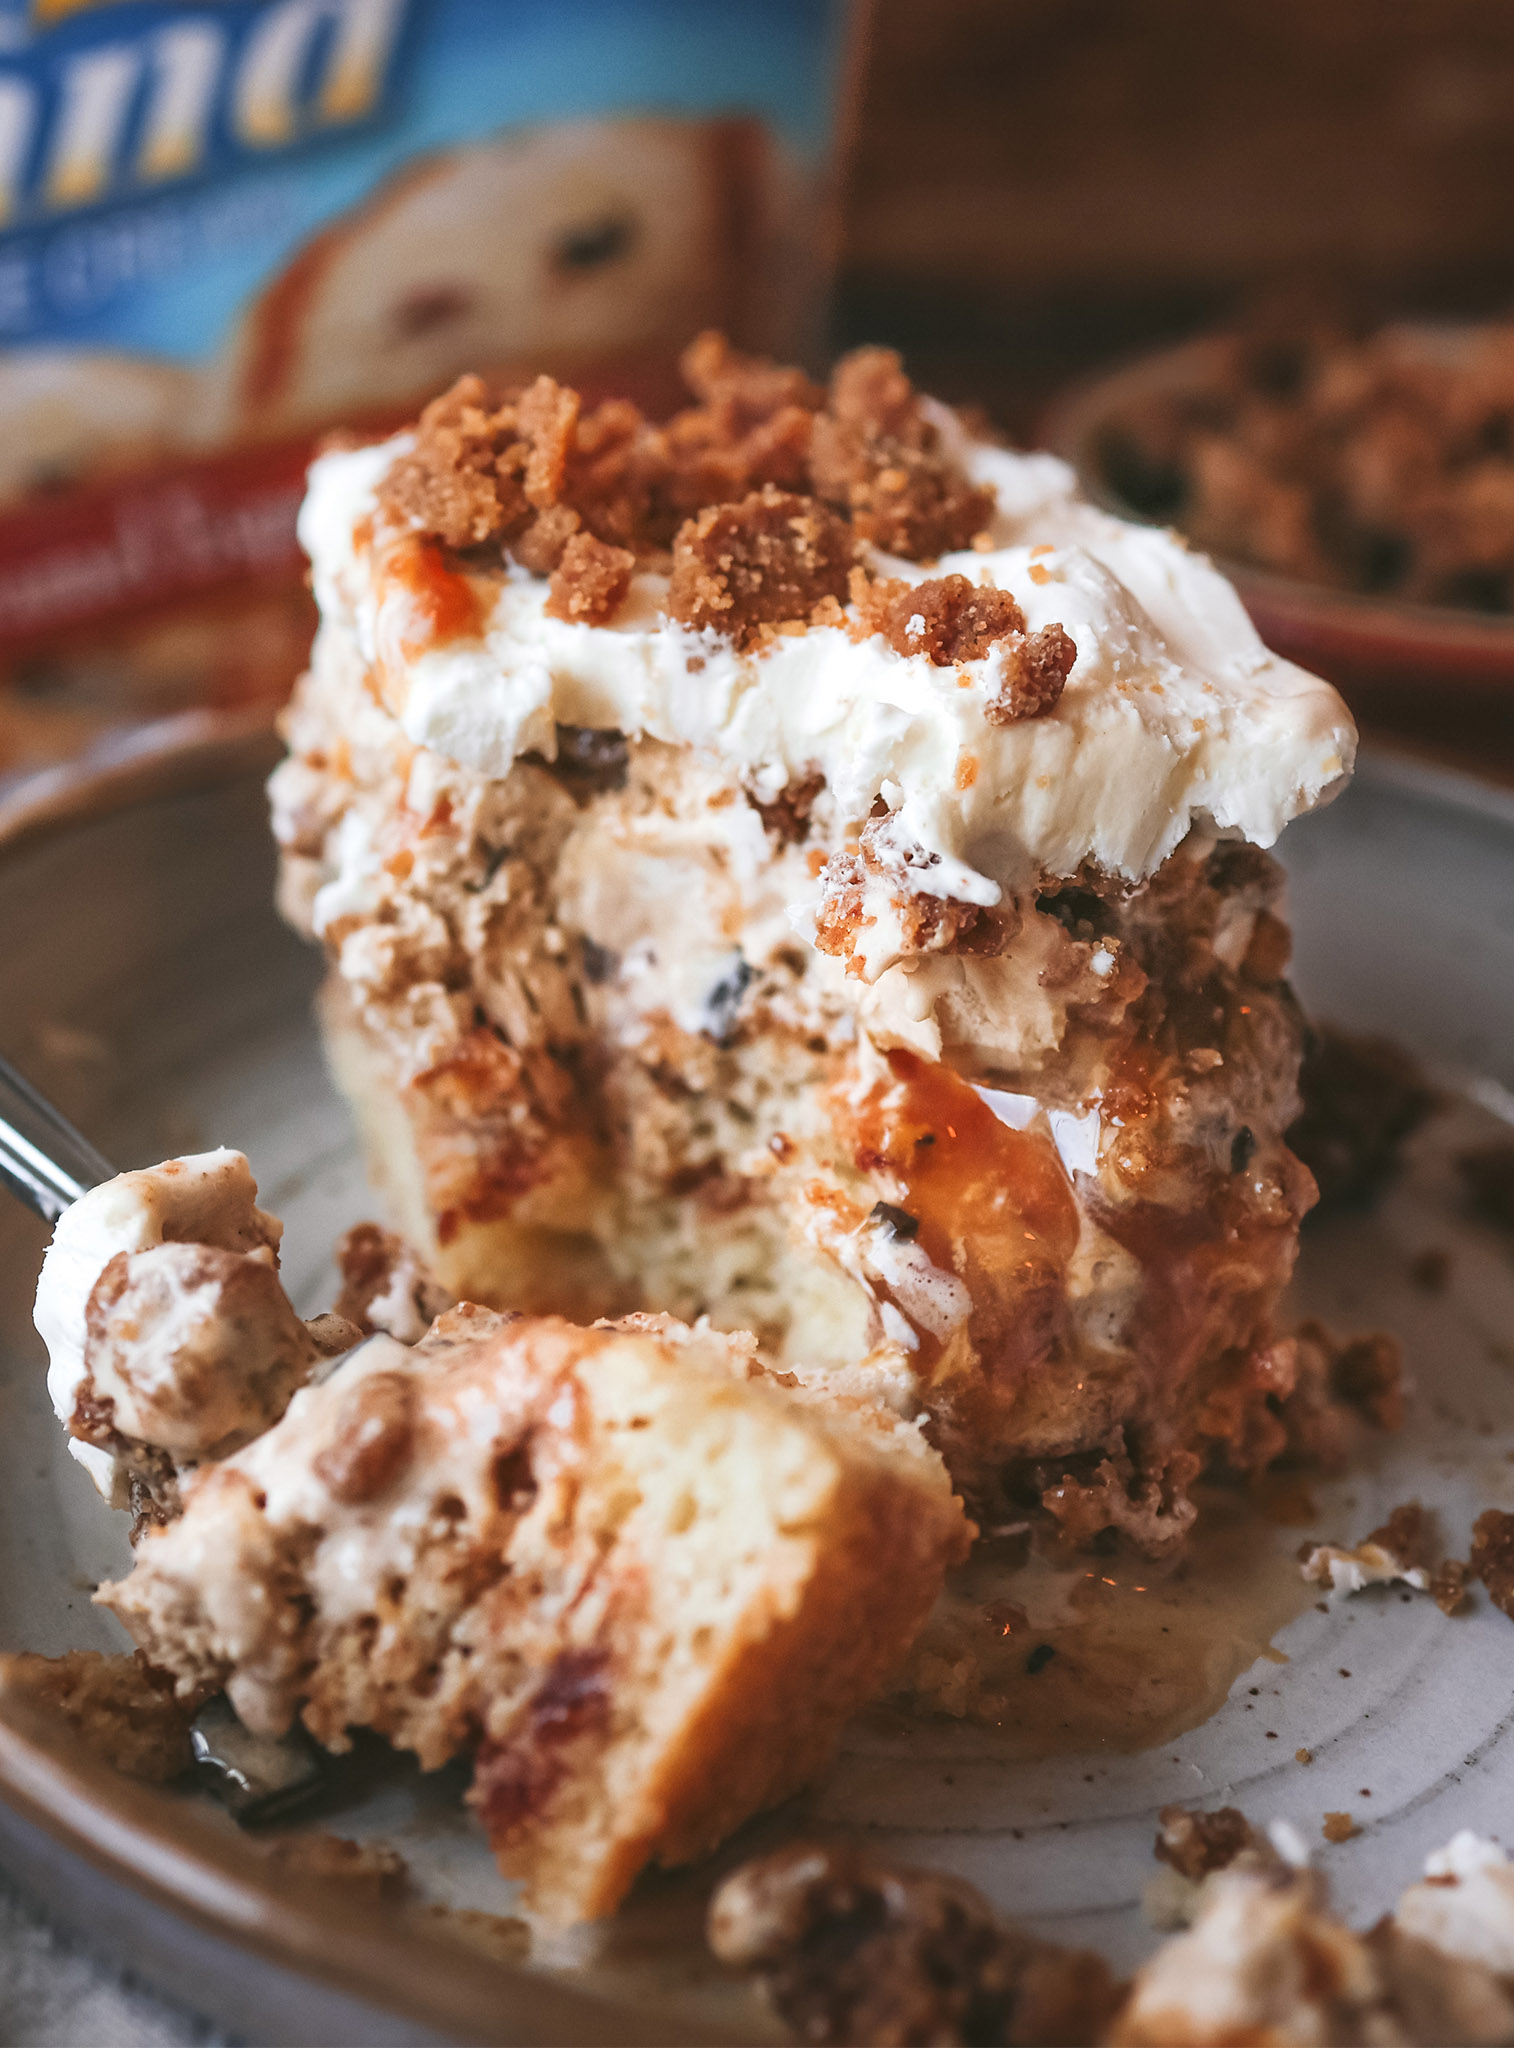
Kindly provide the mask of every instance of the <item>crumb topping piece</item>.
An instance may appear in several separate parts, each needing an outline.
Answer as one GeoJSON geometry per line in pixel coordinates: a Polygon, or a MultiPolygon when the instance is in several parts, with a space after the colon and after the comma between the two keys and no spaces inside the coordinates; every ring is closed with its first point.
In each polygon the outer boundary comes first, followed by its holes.
{"type": "Polygon", "coordinates": [[[708,507],[682,526],[675,538],[667,604],[670,616],[693,630],[715,628],[745,648],[759,638],[762,628],[806,621],[820,601],[845,597],[855,547],[846,523],[818,500],[767,486],[734,504],[708,507]]]}
{"type": "Polygon", "coordinates": [[[981,2044],[1095,2042],[1119,2003],[1119,1992],[1103,1960],[1042,1941],[1007,1925],[971,1885],[933,1873],[890,1866],[850,1846],[798,1843],[742,1866],[724,1881],[713,1897],[707,1923],[708,1942],[719,1961],[758,1975],[773,2006],[798,2039],[814,2043],[981,2044]]]}
{"type": "Polygon", "coordinates": [[[1025,617],[1012,593],[990,586],[979,585],[956,573],[911,584],[900,579],[869,580],[860,573],[852,578],[851,591],[864,626],[882,636],[894,651],[904,657],[923,656],[937,666],[980,660],[996,642],[1025,634],[1025,617]]]}
{"type": "Polygon", "coordinates": [[[832,377],[827,408],[816,418],[810,466],[817,493],[848,513],[859,536],[886,552],[922,562],[968,546],[993,515],[993,491],[972,485],[942,449],[941,434],[903,370],[899,354],[886,348],[861,348],[840,359],[832,377]]]}
{"type": "Polygon", "coordinates": [[[1480,1515],[1474,1525],[1470,1564],[1471,1573],[1484,1584],[1494,1605],[1514,1620],[1514,1513],[1489,1508],[1480,1515]]]}
{"type": "Polygon", "coordinates": [[[610,400],[585,417],[578,393],[546,376],[496,402],[479,376],[467,375],[424,409],[412,448],[391,466],[380,493],[381,508],[391,519],[429,534],[457,550],[502,543],[538,575],[555,570],[572,536],[582,527],[612,545],[637,537],[645,525],[651,480],[641,451],[645,425],[636,407],[610,400]]]}
{"type": "Polygon", "coordinates": [[[600,540],[588,532],[575,532],[568,541],[551,576],[546,609],[551,616],[573,623],[600,625],[611,619],[624,601],[635,565],[635,555],[631,551],[600,540]]]}
{"type": "Polygon", "coordinates": [[[1077,646],[1060,624],[1052,624],[1007,644],[998,689],[985,706],[985,716],[990,724],[1002,726],[1045,715],[1059,702],[1068,676],[1077,658],[1077,646]]]}
{"type": "Polygon", "coordinates": [[[766,485],[803,492],[808,488],[808,468],[814,417],[825,396],[801,370],[735,351],[723,334],[710,330],[697,337],[684,352],[680,365],[686,383],[699,402],[675,415],[656,436],[656,453],[663,473],[660,493],[672,513],[688,516],[716,503],[739,499],[766,485]]]}
{"type": "MultiPolygon", "coordinates": [[[[993,512],[993,492],[973,485],[943,447],[941,431],[889,350],[859,350],[839,362],[828,395],[798,369],[740,353],[720,333],[708,332],[686,349],[681,368],[696,402],[657,427],[627,401],[609,401],[586,413],[577,392],[543,375],[524,388],[494,395],[478,376],[466,376],[424,409],[410,449],[393,463],[379,491],[382,515],[459,552],[498,547],[534,574],[551,578],[548,613],[567,622],[606,624],[623,600],[637,560],[675,551],[670,614],[686,624],[714,627],[748,646],[762,627],[805,621],[822,601],[836,623],[858,540],[922,562],[974,541],[993,512]]],[[[973,659],[1023,621],[1012,598],[950,578],[926,588],[927,623],[919,636],[939,662],[973,659]]],[[[915,607],[902,611],[886,637],[905,650],[915,607]]]]}
{"type": "Polygon", "coordinates": [[[1303,1562],[1303,1578],[1343,1593],[1357,1592],[1373,1585],[1401,1582],[1420,1591],[1430,1590],[1433,1530],[1430,1517],[1420,1501],[1409,1501],[1394,1507],[1387,1521],[1350,1550],[1330,1543],[1309,1548],[1303,1562]]]}

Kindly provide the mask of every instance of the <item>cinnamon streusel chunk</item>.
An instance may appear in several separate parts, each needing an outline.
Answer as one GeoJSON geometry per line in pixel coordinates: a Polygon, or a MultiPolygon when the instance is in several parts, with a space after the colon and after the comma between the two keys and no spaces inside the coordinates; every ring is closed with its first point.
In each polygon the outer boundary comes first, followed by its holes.
{"type": "Polygon", "coordinates": [[[815,487],[822,497],[848,510],[859,535],[886,552],[922,561],[968,546],[993,515],[993,494],[968,482],[943,449],[939,425],[930,418],[892,349],[862,348],[841,359],[832,378],[827,409],[816,418],[810,463],[815,487]]]}
{"type": "Polygon", "coordinates": [[[734,504],[709,507],[680,528],[673,545],[673,570],[668,593],[668,615],[694,630],[711,626],[744,647],[756,639],[760,627],[805,620],[824,598],[838,600],[846,594],[855,549],[845,523],[821,502],[767,486],[734,504]]]}

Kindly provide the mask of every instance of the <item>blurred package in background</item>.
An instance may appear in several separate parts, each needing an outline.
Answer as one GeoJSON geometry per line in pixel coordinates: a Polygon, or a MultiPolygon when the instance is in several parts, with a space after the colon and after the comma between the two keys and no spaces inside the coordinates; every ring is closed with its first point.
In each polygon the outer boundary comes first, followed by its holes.
{"type": "Polygon", "coordinates": [[[465,367],[504,380],[544,368],[659,409],[675,397],[675,353],[700,326],[722,325],[748,347],[812,354],[831,249],[833,143],[846,59],[846,0],[17,0],[0,0],[0,804],[54,763],[115,757],[203,729],[209,712],[227,729],[268,718],[301,667],[313,624],[293,523],[312,440],[334,423],[383,431],[465,367]]]}

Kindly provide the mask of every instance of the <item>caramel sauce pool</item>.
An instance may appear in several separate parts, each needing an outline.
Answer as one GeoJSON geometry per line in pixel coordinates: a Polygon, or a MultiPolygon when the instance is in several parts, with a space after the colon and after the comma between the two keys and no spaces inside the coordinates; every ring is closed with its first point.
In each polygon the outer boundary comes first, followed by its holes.
{"type": "Polygon", "coordinates": [[[1106,1749],[1132,1751],[1160,1745],[1209,1719],[1223,1705],[1236,1678],[1261,1658],[1287,1662],[1272,1645],[1277,1632],[1318,1598],[1318,1589],[1303,1582],[1298,1561],[1299,1525],[1308,1518],[1308,1499],[1275,1486],[1252,1497],[1215,1486],[1195,1489],[1201,1512],[1187,1543],[1170,1561],[1118,1556],[1027,1557],[1023,1540],[985,1540],[954,1577],[912,1656],[886,1717],[941,1717],[995,1730],[1008,1757],[1023,1758],[1106,1749]]]}

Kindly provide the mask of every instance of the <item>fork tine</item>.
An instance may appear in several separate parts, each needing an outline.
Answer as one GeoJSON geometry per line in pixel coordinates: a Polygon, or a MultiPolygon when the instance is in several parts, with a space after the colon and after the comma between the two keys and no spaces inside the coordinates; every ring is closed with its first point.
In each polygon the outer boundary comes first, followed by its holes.
{"type": "Polygon", "coordinates": [[[116,1170],[21,1074],[0,1058],[0,1182],[44,1220],[55,1224],[64,1209],[94,1186],[115,1176],[116,1170]]]}

